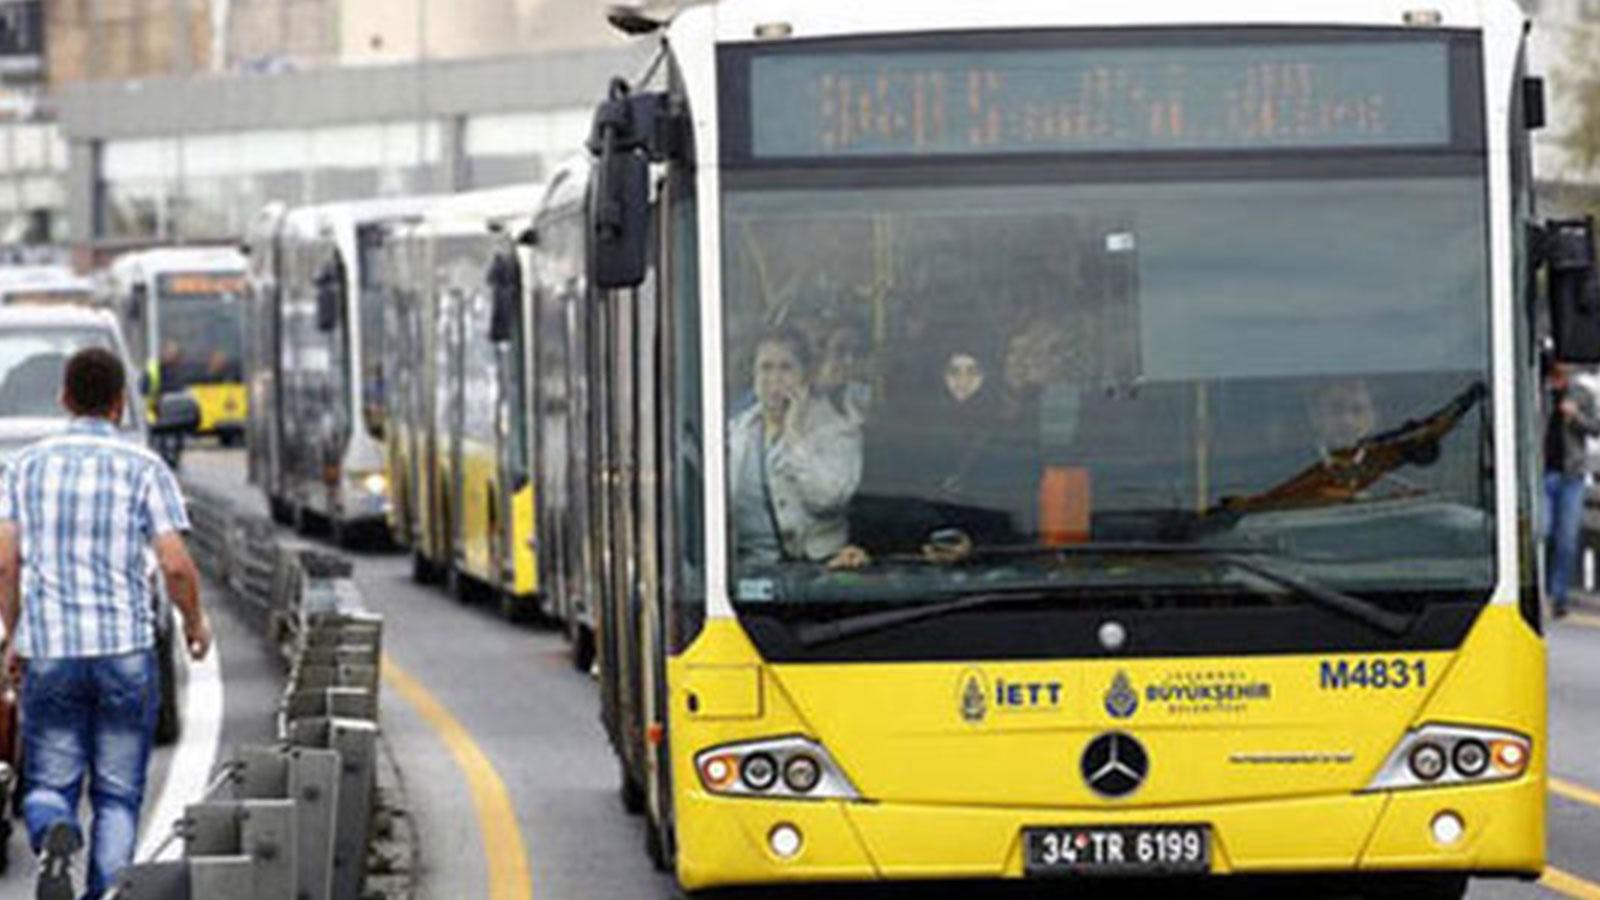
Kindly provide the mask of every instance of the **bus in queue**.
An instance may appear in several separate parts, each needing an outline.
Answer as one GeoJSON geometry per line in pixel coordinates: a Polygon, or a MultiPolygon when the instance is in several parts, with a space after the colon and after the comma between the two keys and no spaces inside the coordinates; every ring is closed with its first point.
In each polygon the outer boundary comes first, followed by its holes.
{"type": "MultiPolygon", "coordinates": [[[[774,883],[1071,878],[1288,878],[1294,895],[1334,876],[1363,896],[1460,897],[1472,876],[1536,879],[1544,866],[1547,728],[1536,522],[1538,304],[1552,303],[1557,356],[1595,360],[1593,222],[1535,219],[1528,132],[1543,120],[1541,83],[1524,74],[1525,18],[1511,0],[1285,4],[1265,1],[916,4],[726,0],[660,18],[614,8],[612,23],[661,43],[646,81],[615,81],[595,112],[593,176],[539,213],[573,217],[571,259],[590,261],[578,295],[593,435],[587,582],[595,587],[604,718],[621,766],[624,802],[647,815],[650,851],[687,891],[774,883]]],[[[555,238],[536,226],[535,256],[555,238]]]]}
{"type": "Polygon", "coordinates": [[[444,197],[418,221],[397,224],[385,238],[377,279],[387,285],[385,453],[391,497],[389,523],[392,539],[412,552],[414,574],[422,581],[443,579],[457,599],[491,598],[509,619],[525,619],[538,610],[539,585],[534,553],[536,486],[530,472],[527,442],[523,342],[514,318],[493,322],[497,290],[508,295],[507,311],[519,309],[522,280],[514,243],[541,197],[537,186],[516,186],[444,197]]]}
{"type": "Polygon", "coordinates": [[[590,325],[591,299],[585,253],[590,166],[586,157],[579,155],[559,168],[551,180],[519,252],[525,285],[521,307],[517,315],[500,312],[496,318],[518,322],[518,332],[528,344],[526,406],[535,481],[539,486],[536,524],[538,564],[545,602],[544,615],[563,626],[575,668],[588,671],[595,660],[600,579],[612,573],[600,561],[601,548],[611,546],[610,518],[600,504],[599,480],[624,470],[612,467],[597,418],[601,408],[595,400],[600,372],[590,325]]]}
{"type": "Polygon", "coordinates": [[[245,244],[251,260],[248,314],[252,406],[249,427],[249,478],[267,499],[274,519],[303,531],[327,529],[338,544],[384,535],[389,496],[383,453],[384,374],[382,367],[386,289],[375,278],[384,233],[392,224],[421,216],[430,200],[410,197],[344,202],[291,208],[275,205],[265,208],[252,223],[245,244]]]}
{"type": "Polygon", "coordinates": [[[198,435],[215,435],[226,447],[242,443],[248,410],[242,363],[243,358],[246,261],[235,249],[172,247],[138,251],[117,257],[109,269],[116,304],[133,357],[140,369],[153,416],[157,398],[167,393],[186,392],[193,396],[202,411],[198,435]]]}
{"type": "Polygon", "coordinates": [[[80,275],[67,266],[27,266],[0,267],[0,306],[15,305],[44,306],[70,306],[94,308],[103,306],[100,289],[94,279],[80,275]]]}

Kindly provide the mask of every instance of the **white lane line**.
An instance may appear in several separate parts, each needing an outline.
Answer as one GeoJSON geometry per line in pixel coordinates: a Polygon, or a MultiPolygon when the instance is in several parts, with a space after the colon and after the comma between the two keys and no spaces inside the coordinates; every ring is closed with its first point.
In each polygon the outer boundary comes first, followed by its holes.
{"type": "MultiPolygon", "coordinates": [[[[135,859],[147,862],[168,836],[174,823],[182,817],[187,806],[200,800],[211,779],[218,755],[223,722],[224,694],[219,642],[214,640],[209,655],[199,663],[191,661],[181,644],[177,649],[184,674],[180,681],[181,701],[181,738],[171,758],[164,784],[150,815],[143,823],[144,834],[135,859]]],[[[161,859],[177,859],[183,850],[182,841],[174,841],[163,851],[161,859]]],[[[174,635],[181,642],[181,635],[174,635]]]]}

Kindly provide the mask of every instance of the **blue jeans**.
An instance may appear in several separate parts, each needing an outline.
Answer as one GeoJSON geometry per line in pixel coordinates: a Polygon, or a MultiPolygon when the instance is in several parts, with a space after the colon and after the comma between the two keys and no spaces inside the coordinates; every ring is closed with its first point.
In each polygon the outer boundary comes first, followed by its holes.
{"type": "Polygon", "coordinates": [[[1547,576],[1546,590],[1555,608],[1564,610],[1567,606],[1569,587],[1578,564],[1580,530],[1584,511],[1585,481],[1582,476],[1568,476],[1558,472],[1546,472],[1545,477],[1545,523],[1544,536],[1546,543],[1547,576]]]}
{"type": "Polygon", "coordinates": [[[22,696],[23,779],[23,813],[33,849],[37,854],[50,827],[62,821],[78,830],[77,813],[81,789],[87,774],[93,817],[86,897],[96,898],[112,886],[118,873],[132,861],[159,703],[159,672],[153,650],[118,656],[28,660],[22,696]]]}

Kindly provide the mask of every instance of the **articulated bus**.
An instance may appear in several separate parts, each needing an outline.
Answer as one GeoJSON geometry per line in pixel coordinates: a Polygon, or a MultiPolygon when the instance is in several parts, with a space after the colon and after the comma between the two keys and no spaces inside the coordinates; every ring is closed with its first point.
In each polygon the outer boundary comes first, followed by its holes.
{"type": "Polygon", "coordinates": [[[46,306],[72,306],[93,308],[102,306],[101,294],[94,279],[79,275],[67,266],[19,266],[15,267],[0,267],[0,306],[17,305],[46,306]]]}
{"type": "Polygon", "coordinates": [[[428,198],[394,198],[295,208],[267,207],[253,223],[245,244],[251,258],[251,292],[248,316],[252,406],[249,425],[250,479],[267,497],[275,520],[304,529],[327,527],[338,543],[383,532],[390,500],[382,447],[385,382],[382,366],[386,288],[375,277],[384,234],[394,224],[419,217],[430,205],[428,198]]]}
{"type": "Polygon", "coordinates": [[[389,522],[392,538],[412,551],[415,577],[425,582],[441,575],[459,600],[487,591],[510,619],[522,618],[535,610],[540,589],[534,554],[536,489],[527,448],[525,344],[515,315],[493,322],[497,291],[507,294],[503,306],[514,315],[520,307],[523,282],[513,239],[525,229],[541,195],[536,187],[510,187],[443,198],[419,220],[397,224],[388,234],[377,260],[378,280],[390,287],[385,317],[388,385],[384,429],[391,500],[389,522]]]}
{"type": "Polygon", "coordinates": [[[126,254],[117,258],[109,269],[115,300],[135,362],[140,368],[152,410],[161,394],[186,391],[197,401],[202,415],[198,434],[214,434],[227,446],[237,445],[243,438],[248,409],[242,364],[243,358],[246,260],[230,248],[162,248],[126,254]]]}
{"type": "MultiPolygon", "coordinates": [[[[731,0],[689,6],[667,21],[614,10],[613,23],[661,42],[647,81],[614,84],[595,116],[593,177],[553,191],[532,236],[540,300],[559,286],[572,298],[532,317],[536,347],[557,343],[586,374],[566,385],[591,403],[589,547],[562,577],[594,589],[605,720],[623,769],[623,800],[648,815],[651,850],[687,890],[783,882],[1137,876],[1351,878],[1362,895],[1460,896],[1469,876],[1537,877],[1543,868],[1546,773],[1545,655],[1534,543],[1535,270],[1565,299],[1594,272],[1591,225],[1534,222],[1527,131],[1542,118],[1542,94],[1523,73],[1524,19],[1510,0],[1285,4],[1266,0],[970,3],[731,0]]],[[[1555,316],[1557,353],[1592,360],[1567,307],[1555,316]]]]}

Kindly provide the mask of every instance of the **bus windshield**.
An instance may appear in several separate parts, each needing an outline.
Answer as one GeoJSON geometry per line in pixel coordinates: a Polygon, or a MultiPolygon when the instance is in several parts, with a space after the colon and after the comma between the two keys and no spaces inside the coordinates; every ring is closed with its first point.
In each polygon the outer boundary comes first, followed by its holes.
{"type": "Polygon", "coordinates": [[[243,303],[245,283],[243,275],[230,273],[163,274],[158,280],[159,305],[158,309],[160,380],[163,391],[174,391],[191,385],[236,382],[242,381],[243,303]]]}
{"type": "MultiPolygon", "coordinates": [[[[1004,127],[981,158],[964,158],[965,138],[930,143],[927,158],[905,159],[911,145],[888,127],[841,155],[838,135],[822,141],[754,115],[744,158],[730,158],[724,209],[724,339],[731,589],[736,604],[847,609],[856,604],[926,603],[999,590],[1125,602],[1229,605],[1304,602],[1307,583],[1405,612],[1436,598],[1486,598],[1494,573],[1486,193],[1481,159],[1451,146],[1448,110],[1430,118],[1421,88],[1402,100],[1423,109],[1414,139],[1443,141],[1436,154],[1364,146],[1341,156],[1274,147],[1269,155],[1201,152],[1072,167],[1070,140],[1006,159],[1004,127]],[[1240,560],[1256,561],[1288,576],[1268,584],[1240,560]],[[763,166],[763,146],[782,159],[763,166]]],[[[788,61],[795,83],[832,77],[788,61]]],[[[1015,102],[1039,101],[1040,85],[1024,85],[1015,102]]],[[[1397,124],[1395,145],[1413,138],[1397,124]]]]}

